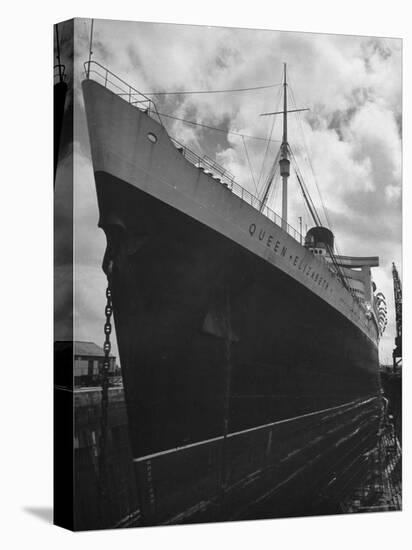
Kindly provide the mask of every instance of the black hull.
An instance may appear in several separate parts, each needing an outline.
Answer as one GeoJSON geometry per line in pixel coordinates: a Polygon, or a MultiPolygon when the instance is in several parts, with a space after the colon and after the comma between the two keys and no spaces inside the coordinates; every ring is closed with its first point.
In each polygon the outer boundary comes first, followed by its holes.
{"type": "Polygon", "coordinates": [[[375,444],[380,412],[379,399],[378,353],[376,345],[346,317],[293,278],[207,226],[105,172],[95,172],[102,226],[109,240],[103,268],[114,260],[112,283],[115,324],[123,372],[133,454],[137,467],[142,514],[147,524],[248,518],[260,501],[271,498],[275,516],[308,513],[322,490],[337,488],[348,467],[375,444]]]}

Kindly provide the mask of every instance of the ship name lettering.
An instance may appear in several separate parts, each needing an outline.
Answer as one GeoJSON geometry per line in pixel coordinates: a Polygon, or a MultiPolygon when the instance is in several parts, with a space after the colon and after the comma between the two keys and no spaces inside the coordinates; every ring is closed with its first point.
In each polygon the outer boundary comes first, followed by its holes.
{"type": "MultiPolygon", "coordinates": [[[[293,262],[293,266],[297,266],[298,270],[309,276],[324,289],[328,289],[329,285],[324,277],[320,276],[319,273],[312,270],[312,266],[307,264],[297,255],[293,256],[290,256],[290,261],[293,262]]],[[[266,246],[271,248],[275,253],[279,253],[282,257],[286,256],[288,248],[282,245],[281,241],[277,240],[273,243],[274,236],[268,233],[266,240],[266,246]]],[[[249,227],[249,232],[251,236],[255,235],[258,228],[254,222],[249,227]]],[[[261,242],[266,238],[266,231],[262,229],[259,229],[258,237],[261,242]]]]}

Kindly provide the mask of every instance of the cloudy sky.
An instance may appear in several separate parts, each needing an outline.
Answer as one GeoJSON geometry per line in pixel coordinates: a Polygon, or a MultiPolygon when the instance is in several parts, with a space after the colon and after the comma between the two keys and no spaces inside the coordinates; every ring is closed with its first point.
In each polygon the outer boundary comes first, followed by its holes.
{"type": "MultiPolygon", "coordinates": [[[[381,360],[390,363],[395,329],[391,269],[392,260],[401,270],[401,40],[393,39],[160,24],[119,22],[94,20],[93,58],[141,91],[219,90],[267,86],[274,86],[249,92],[158,96],[156,101],[160,112],[246,135],[268,138],[274,124],[271,143],[265,159],[266,142],[213,131],[165,118],[164,122],[170,134],[197,152],[212,157],[231,171],[239,182],[255,194],[263,189],[266,176],[275,157],[281,136],[281,117],[259,117],[260,113],[279,110],[283,63],[287,63],[291,91],[289,97],[290,108],[309,107],[310,111],[289,117],[289,140],[323,223],[330,226],[335,234],[339,253],[350,255],[379,255],[380,265],[373,275],[379,289],[385,294],[388,305],[388,326],[381,344],[381,360]]],[[[78,19],[75,26],[74,110],[75,114],[74,146],[76,155],[75,176],[76,339],[103,342],[105,276],[100,269],[105,246],[104,234],[97,226],[98,215],[83,102],[80,91],[83,63],[88,57],[90,20],[78,19]]],[[[311,223],[295,178],[291,176],[289,187],[289,223],[299,229],[299,215],[303,218],[304,228],[311,223]]],[[[269,205],[280,214],[280,184],[274,184],[269,205]]],[[[64,175],[64,150],[59,177],[64,175]]]]}

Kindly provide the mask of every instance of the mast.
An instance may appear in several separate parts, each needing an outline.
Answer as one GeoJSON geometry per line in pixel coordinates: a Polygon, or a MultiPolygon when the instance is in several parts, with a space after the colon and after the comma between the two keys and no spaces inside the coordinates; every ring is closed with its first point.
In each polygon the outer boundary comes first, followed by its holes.
{"type": "MultiPolygon", "coordinates": [[[[283,230],[287,232],[288,222],[287,224],[288,214],[288,196],[287,189],[288,179],[290,175],[290,170],[289,149],[287,133],[287,114],[291,112],[298,112],[310,110],[308,108],[287,110],[287,64],[284,62],[284,69],[283,88],[284,92],[283,105],[283,111],[263,113],[259,116],[269,116],[283,114],[283,134],[282,141],[279,153],[280,153],[279,163],[280,167],[280,174],[282,178],[282,219],[281,226],[283,230]]],[[[260,210],[262,210],[269,194],[269,191],[273,181],[273,173],[267,184],[260,210]]]]}
{"type": "Polygon", "coordinates": [[[61,63],[60,51],[60,47],[58,29],[58,24],[55,25],[56,43],[56,55],[58,63],[57,65],[59,73],[59,81],[63,83],[63,74],[62,69],[63,67],[61,63]]]}
{"type": "Polygon", "coordinates": [[[93,52],[92,50],[93,38],[93,33],[94,19],[92,19],[91,22],[90,41],[89,54],[88,67],[87,74],[87,78],[90,78],[90,72],[91,60],[93,52]]]}
{"type": "Polygon", "coordinates": [[[288,207],[288,201],[287,186],[290,173],[290,165],[287,138],[287,104],[287,66],[284,62],[284,79],[283,86],[284,90],[283,119],[283,134],[281,148],[281,154],[279,162],[280,168],[280,174],[282,178],[282,223],[281,225],[283,230],[287,231],[288,207]]]}
{"type": "Polygon", "coordinates": [[[287,84],[286,77],[287,65],[288,64],[284,63],[284,80],[283,84],[284,94],[284,98],[283,119],[283,132],[282,147],[284,147],[287,142],[287,84]]]}

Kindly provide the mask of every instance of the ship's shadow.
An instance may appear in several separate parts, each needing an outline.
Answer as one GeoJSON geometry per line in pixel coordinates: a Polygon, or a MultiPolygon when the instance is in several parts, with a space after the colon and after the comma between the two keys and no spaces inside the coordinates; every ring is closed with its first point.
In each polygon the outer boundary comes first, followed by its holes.
{"type": "Polygon", "coordinates": [[[49,524],[53,524],[53,508],[51,507],[46,507],[28,506],[23,508],[23,511],[34,516],[43,521],[49,524]]]}

